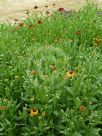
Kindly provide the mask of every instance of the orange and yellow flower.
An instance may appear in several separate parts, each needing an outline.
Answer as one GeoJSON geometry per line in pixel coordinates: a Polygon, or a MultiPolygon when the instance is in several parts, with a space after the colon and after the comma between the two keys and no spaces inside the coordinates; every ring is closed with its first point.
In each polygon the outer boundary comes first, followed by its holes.
{"type": "Polygon", "coordinates": [[[65,79],[71,78],[72,77],[76,75],[77,74],[73,71],[68,71],[65,75],[65,79]]]}
{"type": "Polygon", "coordinates": [[[101,42],[101,40],[98,36],[95,40],[96,45],[99,45],[101,42]]]}
{"type": "Polygon", "coordinates": [[[30,112],[30,116],[33,117],[37,115],[38,115],[38,110],[36,109],[31,109],[30,112]]]}

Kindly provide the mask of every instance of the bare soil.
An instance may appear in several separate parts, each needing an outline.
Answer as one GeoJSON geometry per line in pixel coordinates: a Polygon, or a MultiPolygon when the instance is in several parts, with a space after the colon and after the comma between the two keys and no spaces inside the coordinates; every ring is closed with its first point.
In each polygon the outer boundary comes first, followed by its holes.
{"type": "MultiPolygon", "coordinates": [[[[62,7],[66,9],[66,10],[75,9],[77,10],[84,5],[85,5],[86,1],[85,3],[86,0],[0,0],[0,22],[6,21],[10,21],[11,22],[15,20],[16,19],[22,20],[26,18],[27,18],[28,14],[27,13],[29,10],[29,14],[36,13],[46,13],[44,12],[49,11],[51,13],[56,10],[60,7],[62,7]],[[36,9],[33,7],[37,6],[38,8],[36,9]],[[48,6],[47,8],[45,7],[48,6]],[[54,4],[56,5],[53,5],[54,4]]],[[[102,0],[93,0],[99,3],[102,3],[102,0]]]]}

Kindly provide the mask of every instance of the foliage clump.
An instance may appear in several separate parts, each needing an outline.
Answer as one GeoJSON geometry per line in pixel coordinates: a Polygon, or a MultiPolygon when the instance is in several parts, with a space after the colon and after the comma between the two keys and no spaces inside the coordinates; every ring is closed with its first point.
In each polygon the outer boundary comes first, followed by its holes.
{"type": "Polygon", "coordinates": [[[57,12],[51,16],[41,17],[40,18],[30,17],[25,21],[15,25],[5,24],[0,24],[0,135],[5,136],[14,136],[18,135],[23,136],[101,136],[102,134],[102,41],[102,20],[101,11],[98,10],[96,6],[92,5],[88,5],[88,6],[79,11],[74,13],[69,16],[66,16],[57,12]]]}

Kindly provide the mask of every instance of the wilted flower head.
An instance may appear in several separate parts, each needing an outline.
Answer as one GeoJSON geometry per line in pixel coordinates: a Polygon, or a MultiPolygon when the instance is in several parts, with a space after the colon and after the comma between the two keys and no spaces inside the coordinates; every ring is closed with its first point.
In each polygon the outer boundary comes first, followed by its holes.
{"type": "Polygon", "coordinates": [[[53,71],[57,70],[56,69],[56,66],[54,65],[50,65],[50,69],[53,71]]]}
{"type": "Polygon", "coordinates": [[[29,14],[30,12],[31,11],[27,10],[26,14],[29,14]]]}
{"type": "Polygon", "coordinates": [[[81,33],[80,31],[77,31],[76,34],[77,35],[79,36],[81,33]]]}
{"type": "Polygon", "coordinates": [[[33,28],[34,27],[31,23],[31,25],[29,25],[29,29],[33,28]]]}
{"type": "Polygon", "coordinates": [[[48,5],[44,6],[47,8],[48,8],[48,5]]]}
{"type": "Polygon", "coordinates": [[[51,12],[47,11],[46,10],[46,14],[49,14],[51,12]]]}
{"type": "Polygon", "coordinates": [[[20,22],[22,23],[19,23],[18,27],[23,27],[24,26],[24,22],[20,22]]]}
{"type": "Polygon", "coordinates": [[[37,22],[38,24],[42,24],[43,23],[42,20],[38,20],[37,22]]]}
{"type": "Polygon", "coordinates": [[[34,9],[38,9],[38,5],[37,7],[35,4],[34,9]]]}
{"type": "Polygon", "coordinates": [[[36,70],[32,70],[31,73],[32,75],[36,75],[37,73],[37,71],[36,70]]]}
{"type": "Polygon", "coordinates": [[[83,105],[80,106],[80,111],[83,112],[86,110],[86,107],[83,105]]]}
{"type": "Polygon", "coordinates": [[[51,5],[55,6],[57,4],[54,3],[51,5]]]}
{"type": "Polygon", "coordinates": [[[14,19],[15,22],[16,20],[16,22],[20,20],[18,19],[14,19]]]}

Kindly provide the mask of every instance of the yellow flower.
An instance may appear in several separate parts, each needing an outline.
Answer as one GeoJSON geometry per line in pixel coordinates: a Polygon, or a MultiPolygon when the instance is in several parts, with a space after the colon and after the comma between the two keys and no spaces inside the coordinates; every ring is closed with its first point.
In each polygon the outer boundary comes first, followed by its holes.
{"type": "Polygon", "coordinates": [[[65,76],[65,79],[71,78],[71,77],[75,76],[75,72],[73,71],[68,71],[65,76]]]}
{"type": "Polygon", "coordinates": [[[37,115],[38,115],[38,110],[34,109],[31,109],[30,112],[30,116],[33,117],[37,115]]]}

